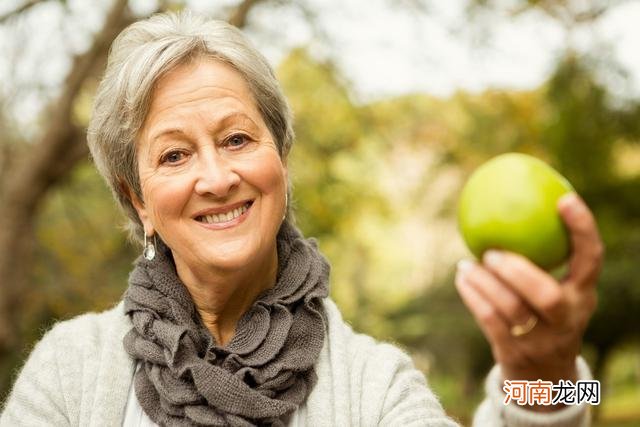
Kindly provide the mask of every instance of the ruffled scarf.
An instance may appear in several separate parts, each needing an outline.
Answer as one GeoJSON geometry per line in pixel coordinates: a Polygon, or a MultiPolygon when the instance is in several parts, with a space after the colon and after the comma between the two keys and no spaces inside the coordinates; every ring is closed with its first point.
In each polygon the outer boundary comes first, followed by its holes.
{"type": "Polygon", "coordinates": [[[177,276],[170,251],[161,244],[154,260],[138,259],[129,279],[129,285],[124,298],[125,310],[132,320],[133,327],[124,338],[124,349],[140,363],[134,378],[136,397],[147,415],[158,425],[181,426],[205,425],[216,426],[285,425],[289,417],[308,396],[316,382],[316,376],[313,368],[323,345],[326,324],[321,300],[328,295],[329,264],[320,253],[314,240],[306,240],[295,227],[284,223],[277,236],[278,272],[275,286],[261,294],[237,324],[235,335],[226,346],[220,346],[203,324],[186,288],[177,276]]]}

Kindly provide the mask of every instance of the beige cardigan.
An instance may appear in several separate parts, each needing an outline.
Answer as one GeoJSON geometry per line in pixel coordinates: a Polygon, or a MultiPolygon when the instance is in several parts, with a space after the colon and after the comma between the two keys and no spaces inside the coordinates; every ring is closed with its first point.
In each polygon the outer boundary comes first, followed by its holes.
{"type": "MultiPolygon", "coordinates": [[[[132,326],[121,304],[100,314],[90,313],[56,324],[36,346],[22,369],[6,402],[0,420],[0,426],[118,426],[123,424],[127,400],[132,386],[135,363],[124,350],[121,339],[132,326]]],[[[456,422],[447,416],[437,399],[428,387],[423,374],[415,369],[409,356],[394,346],[377,342],[367,336],[355,333],[343,320],[336,306],[329,298],[324,303],[328,319],[328,332],[316,368],[318,382],[304,405],[295,412],[290,424],[294,426],[456,426],[456,422]]],[[[488,396],[478,409],[474,421],[474,426],[548,426],[552,427],[588,425],[587,407],[572,406],[550,414],[533,413],[513,405],[504,407],[499,373],[495,367],[487,381],[488,396]]],[[[578,360],[579,379],[589,379],[590,374],[584,362],[578,360]]]]}

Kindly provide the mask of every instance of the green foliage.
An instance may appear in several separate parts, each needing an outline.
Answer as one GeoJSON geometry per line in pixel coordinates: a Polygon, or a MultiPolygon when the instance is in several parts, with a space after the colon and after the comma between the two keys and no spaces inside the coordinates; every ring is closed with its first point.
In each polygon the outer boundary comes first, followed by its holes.
{"type": "Polygon", "coordinates": [[[614,171],[612,167],[611,150],[612,144],[621,133],[618,124],[618,112],[609,107],[606,90],[594,81],[594,75],[580,59],[570,55],[561,62],[546,88],[547,114],[542,143],[552,152],[560,167],[569,178],[579,192],[598,186],[606,185],[612,178],[614,171]]]}
{"type": "Polygon", "coordinates": [[[605,398],[601,410],[603,418],[620,422],[635,420],[636,424],[639,417],[638,404],[640,401],[640,383],[638,380],[640,373],[640,343],[630,344],[619,347],[612,355],[607,364],[606,369],[605,398]]]}
{"type": "Polygon", "coordinates": [[[373,188],[359,178],[376,170],[380,159],[375,156],[381,151],[380,143],[369,135],[366,114],[351,103],[347,89],[338,82],[334,71],[330,66],[314,63],[303,50],[296,50],[279,66],[279,75],[296,117],[295,126],[297,141],[289,161],[293,178],[295,201],[301,226],[311,235],[321,238],[333,234],[340,228],[349,228],[348,218],[356,216],[360,208],[372,204],[382,207],[381,201],[373,188]]]}
{"type": "MultiPolygon", "coordinates": [[[[103,310],[117,303],[126,287],[127,275],[136,256],[135,251],[127,241],[124,232],[118,232],[118,225],[123,224],[123,220],[114,203],[110,193],[90,162],[83,162],[73,173],[65,183],[49,195],[37,222],[36,231],[38,242],[32,276],[33,286],[29,296],[34,302],[28,309],[44,312],[50,318],[59,319],[91,310],[103,310]]],[[[39,328],[26,328],[31,331],[39,328]]]]}

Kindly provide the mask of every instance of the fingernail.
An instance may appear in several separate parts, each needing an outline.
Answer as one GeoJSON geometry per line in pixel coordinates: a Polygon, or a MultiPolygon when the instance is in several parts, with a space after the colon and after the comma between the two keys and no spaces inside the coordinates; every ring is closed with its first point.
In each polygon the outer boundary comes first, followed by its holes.
{"type": "Polygon", "coordinates": [[[473,268],[474,264],[473,262],[467,259],[461,259],[457,264],[457,271],[461,273],[465,273],[473,268]]]}
{"type": "Polygon", "coordinates": [[[489,250],[487,251],[486,251],[483,257],[483,261],[490,266],[495,266],[499,265],[501,261],[503,256],[501,252],[497,250],[489,250]]]}

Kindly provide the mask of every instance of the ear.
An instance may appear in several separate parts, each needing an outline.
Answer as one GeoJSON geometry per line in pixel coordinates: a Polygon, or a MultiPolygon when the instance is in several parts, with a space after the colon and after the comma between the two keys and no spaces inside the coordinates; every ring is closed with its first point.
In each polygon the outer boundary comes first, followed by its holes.
{"type": "Polygon", "coordinates": [[[285,156],[285,157],[281,159],[283,170],[284,177],[286,182],[288,183],[288,157],[285,156]]]}
{"type": "Polygon", "coordinates": [[[124,182],[120,182],[121,189],[130,201],[135,209],[142,224],[145,232],[147,236],[151,236],[154,234],[155,230],[151,222],[146,208],[144,204],[138,197],[124,182]]]}

